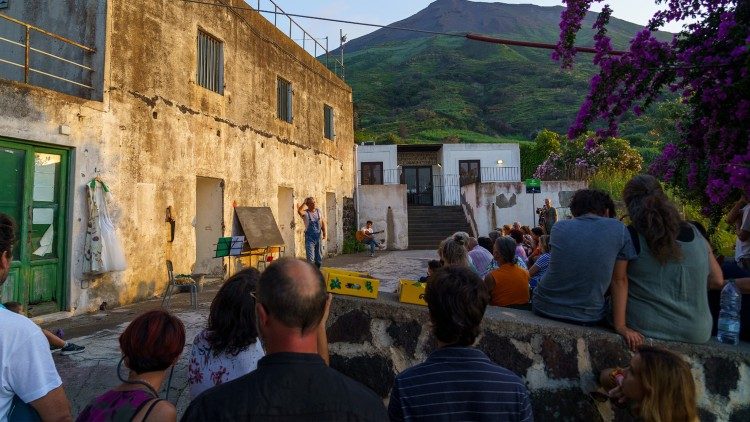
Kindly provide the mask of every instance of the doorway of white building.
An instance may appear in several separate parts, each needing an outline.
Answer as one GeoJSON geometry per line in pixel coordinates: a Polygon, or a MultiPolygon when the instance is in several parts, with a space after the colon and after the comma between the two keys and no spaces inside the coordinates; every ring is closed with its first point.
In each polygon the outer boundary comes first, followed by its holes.
{"type": "Polygon", "coordinates": [[[296,224],[295,220],[296,212],[293,189],[285,187],[279,187],[277,197],[277,219],[280,231],[285,244],[285,255],[293,257],[296,256],[296,247],[295,230],[296,224]]]}
{"type": "Polygon", "coordinates": [[[338,248],[337,235],[338,231],[337,222],[337,205],[336,194],[332,192],[326,192],[326,226],[327,234],[326,253],[331,254],[338,254],[338,248]]]}
{"type": "Polygon", "coordinates": [[[196,254],[195,273],[212,275],[222,277],[224,273],[223,259],[214,258],[216,245],[219,238],[224,236],[224,225],[223,210],[224,200],[223,196],[224,186],[224,181],[220,179],[207,177],[197,177],[196,184],[196,205],[195,216],[196,254]]]}

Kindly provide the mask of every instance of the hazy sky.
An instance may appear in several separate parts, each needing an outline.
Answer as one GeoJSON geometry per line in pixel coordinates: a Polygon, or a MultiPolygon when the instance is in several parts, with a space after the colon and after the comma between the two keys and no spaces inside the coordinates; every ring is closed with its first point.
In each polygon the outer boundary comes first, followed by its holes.
{"type": "MultiPolygon", "coordinates": [[[[275,0],[278,5],[288,13],[293,13],[372,23],[386,25],[406,18],[421,10],[431,3],[432,0],[275,0]]],[[[609,0],[602,3],[595,3],[591,9],[598,12],[606,2],[613,9],[615,17],[639,24],[645,25],[654,12],[659,9],[653,0],[609,0]]],[[[299,18],[298,22],[313,36],[322,38],[328,36],[331,50],[338,47],[338,37],[340,27],[350,40],[378,29],[374,28],[299,18]]],[[[502,3],[533,4],[544,6],[562,5],[562,0],[503,0],[502,3]]],[[[669,31],[677,32],[681,26],[675,25],[664,28],[669,31]]],[[[261,9],[266,9],[271,3],[266,0],[261,0],[261,9]]],[[[257,0],[245,0],[254,7],[257,6],[257,0]]]]}

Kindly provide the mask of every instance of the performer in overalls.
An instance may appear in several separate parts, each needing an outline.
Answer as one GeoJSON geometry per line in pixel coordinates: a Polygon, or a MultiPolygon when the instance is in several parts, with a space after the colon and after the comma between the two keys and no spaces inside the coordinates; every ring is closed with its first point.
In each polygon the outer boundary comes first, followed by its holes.
{"type": "Polygon", "coordinates": [[[322,240],[326,240],[326,226],[321,216],[320,210],[316,206],[314,197],[308,197],[303,204],[298,207],[298,214],[303,218],[305,225],[305,243],[306,257],[307,261],[316,265],[319,269],[322,264],[322,240]]]}

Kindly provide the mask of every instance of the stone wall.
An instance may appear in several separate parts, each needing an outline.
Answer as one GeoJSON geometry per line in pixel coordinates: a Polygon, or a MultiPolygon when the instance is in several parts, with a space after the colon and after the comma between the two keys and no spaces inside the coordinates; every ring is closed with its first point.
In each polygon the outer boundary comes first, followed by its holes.
{"type": "MultiPolygon", "coordinates": [[[[90,101],[27,85],[0,79],[0,137],[22,143],[37,143],[69,149],[71,156],[68,211],[69,263],[64,282],[68,300],[62,306],[77,313],[95,310],[104,301],[111,306],[140,300],[162,293],[167,281],[164,261],[171,258],[176,273],[190,273],[196,259],[196,211],[201,205],[196,198],[197,176],[223,180],[223,221],[215,237],[231,233],[234,206],[271,207],[278,224],[281,211],[292,216],[283,223],[292,228],[296,254],[304,254],[302,221],[296,214],[296,207],[306,196],[316,196],[320,209],[325,210],[326,196],[336,195],[338,222],[342,217],[342,197],[352,197],[354,190],[353,120],[351,88],[256,12],[163,0],[141,1],[109,0],[106,12],[106,47],[104,68],[95,71],[105,77],[103,101],[90,101]],[[110,210],[129,263],[126,271],[85,280],[82,271],[85,228],[88,217],[85,184],[98,175],[109,185],[114,196],[110,210]],[[196,41],[200,29],[223,42],[224,86],[223,95],[199,86],[196,81],[197,58],[196,41]],[[293,122],[277,119],[277,78],[293,83],[293,122]],[[324,138],[324,104],[335,108],[335,140],[324,138]],[[174,242],[168,242],[164,220],[166,207],[172,206],[175,220],[174,242]],[[294,190],[286,202],[281,203],[281,188],[294,190]],[[61,124],[69,129],[62,135],[61,124]]],[[[73,1],[60,5],[61,13],[76,14],[73,1]]],[[[343,241],[342,223],[330,234],[339,244],[343,241]]],[[[248,7],[242,0],[230,0],[232,5],[248,7]]]]}
{"type": "MultiPolygon", "coordinates": [[[[600,370],[613,366],[627,366],[631,356],[619,335],[603,329],[582,327],[541,319],[530,312],[490,306],[487,311],[478,345],[493,361],[511,370],[522,377],[530,391],[535,420],[586,421],[618,421],[633,420],[622,410],[614,408],[608,403],[598,403],[587,395],[596,389],[596,379],[600,370]]],[[[341,296],[335,296],[328,324],[328,332],[332,367],[370,387],[383,398],[388,397],[395,375],[407,368],[423,361],[437,345],[429,330],[429,316],[425,307],[397,303],[395,295],[381,293],[378,301],[341,296]]],[[[747,421],[750,416],[750,345],[744,343],[737,347],[730,347],[713,342],[705,345],[695,345],[649,341],[649,343],[666,347],[682,355],[690,363],[696,384],[702,421],[747,421]]]]}
{"type": "MultiPolygon", "coordinates": [[[[550,198],[554,207],[559,208],[567,208],[573,193],[588,186],[586,182],[578,181],[542,181],[540,194],[527,194],[524,182],[490,182],[465,185],[461,187],[461,204],[467,217],[476,235],[483,236],[495,228],[518,221],[523,225],[534,227],[539,218],[534,209],[544,206],[544,198],[550,198]]],[[[558,216],[563,219],[562,212],[558,209],[558,216]]]]}
{"type": "Polygon", "coordinates": [[[379,240],[384,238],[388,249],[403,250],[408,248],[408,216],[406,196],[406,185],[360,185],[358,189],[359,200],[358,217],[360,226],[364,226],[367,220],[373,221],[373,230],[385,232],[373,236],[379,240]]]}

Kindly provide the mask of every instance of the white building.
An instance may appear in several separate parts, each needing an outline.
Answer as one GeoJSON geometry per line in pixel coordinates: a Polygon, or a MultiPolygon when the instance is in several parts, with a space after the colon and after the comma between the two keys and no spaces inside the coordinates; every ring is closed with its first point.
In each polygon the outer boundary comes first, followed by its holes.
{"type": "Polygon", "coordinates": [[[357,147],[357,185],[406,184],[407,205],[430,205],[434,206],[453,205],[460,205],[460,188],[465,185],[480,182],[517,182],[521,180],[519,145],[514,143],[500,143],[496,144],[430,144],[408,145],[361,145],[357,147]]]}

